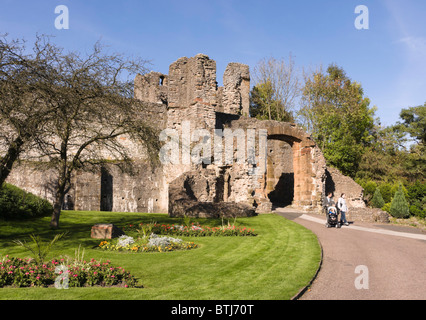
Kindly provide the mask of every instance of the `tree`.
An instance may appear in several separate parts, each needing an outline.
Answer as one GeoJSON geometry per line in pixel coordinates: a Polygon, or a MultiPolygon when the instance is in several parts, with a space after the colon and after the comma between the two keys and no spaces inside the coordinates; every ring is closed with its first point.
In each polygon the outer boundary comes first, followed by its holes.
{"type": "Polygon", "coordinates": [[[271,82],[268,80],[255,86],[254,86],[251,92],[250,107],[250,116],[256,118],[260,120],[275,120],[289,122],[294,120],[291,112],[286,111],[282,101],[278,99],[275,95],[273,87],[271,82]]]}
{"type": "Polygon", "coordinates": [[[354,177],[357,171],[362,157],[372,138],[371,132],[374,127],[374,116],[375,108],[369,108],[370,100],[365,97],[361,85],[349,79],[342,68],[330,64],[325,75],[321,70],[315,72],[310,76],[306,77],[302,98],[302,106],[298,113],[302,125],[312,136],[323,152],[328,164],[337,168],[344,174],[354,177]]]}
{"type": "Polygon", "coordinates": [[[411,107],[406,109],[402,109],[400,114],[400,118],[404,121],[398,123],[398,125],[402,131],[409,133],[412,138],[416,140],[414,141],[419,144],[426,145],[426,102],[423,106],[411,107]]]}
{"type": "MultiPolygon", "coordinates": [[[[57,179],[54,185],[54,208],[50,225],[54,228],[58,228],[60,215],[65,196],[71,186],[71,177],[78,170],[95,170],[109,160],[119,160],[123,167],[131,162],[128,150],[120,138],[125,137],[145,147],[147,155],[153,163],[158,156],[159,142],[157,132],[148,125],[143,117],[144,105],[133,98],[133,84],[134,74],[146,72],[146,61],[139,59],[129,59],[120,54],[106,54],[103,46],[99,43],[95,44],[93,52],[86,56],[75,52],[67,53],[62,49],[50,43],[48,38],[42,37],[43,66],[39,68],[37,76],[42,79],[42,84],[38,86],[40,93],[36,100],[41,110],[55,110],[37,126],[37,134],[33,136],[31,147],[25,154],[25,159],[37,161],[44,168],[54,169],[57,173],[57,179]]],[[[29,104],[21,104],[26,115],[30,115],[29,104]]],[[[22,65],[22,70],[26,71],[26,65],[22,65]]],[[[30,77],[24,72],[22,77],[30,77]]],[[[33,98],[31,90],[28,95],[33,98]]],[[[5,116],[6,121],[12,118],[5,116]]],[[[30,61],[36,60],[33,56],[30,61]]]]}
{"type": "Polygon", "coordinates": [[[386,127],[376,126],[373,131],[373,139],[363,155],[359,167],[357,174],[357,178],[378,181],[393,181],[403,179],[409,183],[413,183],[418,180],[425,181],[426,163],[426,151],[424,141],[424,134],[426,123],[426,106],[421,106],[401,110],[400,117],[403,121],[399,121],[394,125],[386,127]]]}
{"type": "Polygon", "coordinates": [[[46,76],[49,72],[49,61],[53,60],[57,52],[43,37],[37,37],[32,53],[25,53],[26,49],[25,42],[18,40],[9,41],[6,34],[0,40],[0,124],[2,129],[0,133],[0,150],[1,154],[0,161],[0,186],[4,183],[11,171],[14,164],[24,150],[30,147],[31,143],[46,123],[54,117],[56,109],[50,105],[45,103],[46,93],[50,83],[46,76]]]}
{"type": "Polygon", "coordinates": [[[407,155],[404,164],[403,163],[405,169],[409,174],[409,178],[412,182],[418,179],[422,181],[426,181],[426,103],[422,106],[413,107],[401,110],[400,117],[404,122],[398,122],[395,126],[396,129],[409,134],[413,140],[413,143],[410,147],[410,151],[407,155]]]}
{"type": "Polygon", "coordinates": [[[378,125],[373,128],[372,135],[373,139],[369,145],[365,148],[365,152],[362,156],[356,176],[358,179],[370,180],[378,182],[382,182],[399,180],[403,177],[407,177],[407,173],[404,169],[403,164],[407,157],[406,146],[405,148],[406,141],[405,134],[393,126],[385,127],[378,125]]]}
{"type": "Polygon", "coordinates": [[[145,72],[145,61],[139,60],[130,60],[118,54],[109,55],[103,53],[103,48],[97,43],[89,56],[85,57],[75,53],[59,55],[54,64],[55,73],[51,75],[55,85],[51,89],[50,101],[57,109],[56,117],[46,128],[43,136],[38,141],[38,148],[43,156],[47,157],[49,166],[55,168],[58,173],[54,210],[51,221],[51,226],[57,229],[59,222],[59,217],[63,202],[70,185],[72,174],[77,170],[96,168],[105,163],[106,159],[115,159],[128,164],[132,162],[128,150],[119,139],[124,136],[145,146],[151,161],[157,158],[159,146],[158,135],[146,122],[141,113],[145,107],[133,99],[133,82],[129,80],[122,80],[123,73],[135,74],[145,72]]]}
{"type": "Polygon", "coordinates": [[[376,188],[375,192],[371,201],[372,206],[375,208],[382,208],[385,204],[385,203],[381,194],[379,188],[376,188]]]}
{"type": "Polygon", "coordinates": [[[250,116],[263,120],[294,121],[293,112],[297,99],[300,94],[300,80],[292,56],[290,55],[287,63],[284,59],[278,60],[274,58],[264,59],[259,62],[255,68],[253,74],[253,78],[255,84],[251,92],[250,116]]]}
{"type": "Polygon", "coordinates": [[[393,217],[398,218],[408,218],[410,215],[408,202],[407,202],[403,192],[402,185],[400,184],[398,189],[395,193],[394,197],[391,203],[390,209],[390,213],[393,217]]]}

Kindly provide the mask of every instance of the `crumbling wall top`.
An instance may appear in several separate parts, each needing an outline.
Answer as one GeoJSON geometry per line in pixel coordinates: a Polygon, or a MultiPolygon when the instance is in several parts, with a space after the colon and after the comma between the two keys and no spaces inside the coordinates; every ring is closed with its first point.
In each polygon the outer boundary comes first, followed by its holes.
{"type": "Polygon", "coordinates": [[[203,53],[190,58],[186,57],[179,58],[169,66],[169,74],[165,75],[154,71],[144,75],[138,75],[135,79],[135,98],[142,101],[166,104],[169,110],[170,124],[173,128],[184,120],[195,120],[195,122],[204,123],[203,127],[214,128],[215,124],[215,112],[238,115],[249,115],[250,75],[249,66],[233,62],[228,64],[223,76],[223,87],[218,87],[216,75],[216,62],[203,53]]]}
{"type": "Polygon", "coordinates": [[[138,74],[135,78],[134,85],[134,97],[139,100],[146,102],[167,104],[168,88],[168,76],[158,72],[150,71],[152,72],[142,75],[138,74]]]}

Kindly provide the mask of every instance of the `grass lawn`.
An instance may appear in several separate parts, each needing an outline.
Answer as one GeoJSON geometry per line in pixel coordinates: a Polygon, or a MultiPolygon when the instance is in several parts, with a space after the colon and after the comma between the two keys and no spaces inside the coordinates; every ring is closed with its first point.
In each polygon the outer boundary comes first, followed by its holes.
{"type": "MultiPolygon", "coordinates": [[[[93,248],[101,242],[90,238],[91,226],[96,223],[113,223],[120,227],[130,223],[155,221],[159,223],[182,223],[182,219],[169,218],[166,214],[155,214],[65,211],[61,214],[59,231],[54,232],[49,229],[49,217],[28,221],[0,221],[0,256],[29,257],[31,253],[11,242],[15,239],[27,240],[30,233],[38,234],[44,239],[52,239],[54,234],[69,230],[68,236],[57,243],[50,252],[48,258],[57,258],[64,255],[73,257],[80,244],[85,259],[108,260],[115,266],[121,266],[138,278],[144,288],[106,288],[98,287],[70,288],[66,290],[60,290],[53,288],[0,288],[0,299],[54,299],[58,300],[79,299],[96,299],[111,300],[115,299],[206,300],[286,300],[293,296],[312,279],[318,267],[320,259],[320,247],[314,234],[300,225],[274,214],[267,214],[249,218],[238,218],[235,224],[255,229],[257,237],[199,237],[181,238],[197,243],[199,248],[186,251],[143,253],[104,251],[93,248]]],[[[202,224],[213,226],[221,225],[221,220],[196,219],[202,224]]]]}

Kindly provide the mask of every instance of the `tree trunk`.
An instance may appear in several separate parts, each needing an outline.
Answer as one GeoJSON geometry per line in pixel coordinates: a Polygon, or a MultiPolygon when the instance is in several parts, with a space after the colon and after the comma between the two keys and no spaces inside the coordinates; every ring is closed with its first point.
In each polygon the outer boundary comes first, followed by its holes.
{"type": "Polygon", "coordinates": [[[59,221],[61,209],[62,205],[58,202],[55,201],[54,205],[54,209],[52,215],[51,221],[50,223],[50,227],[54,229],[58,229],[59,227],[59,221]]]}
{"type": "Polygon", "coordinates": [[[55,199],[53,206],[53,211],[50,224],[50,227],[54,229],[58,229],[59,228],[59,224],[60,214],[63,206],[65,195],[65,183],[60,183],[57,188],[56,192],[55,199]]]}
{"type": "Polygon", "coordinates": [[[0,187],[1,187],[9,175],[12,169],[14,162],[18,159],[19,155],[21,152],[21,148],[24,143],[23,139],[19,136],[10,144],[8,150],[6,154],[2,159],[1,157],[0,166],[0,187]]]}

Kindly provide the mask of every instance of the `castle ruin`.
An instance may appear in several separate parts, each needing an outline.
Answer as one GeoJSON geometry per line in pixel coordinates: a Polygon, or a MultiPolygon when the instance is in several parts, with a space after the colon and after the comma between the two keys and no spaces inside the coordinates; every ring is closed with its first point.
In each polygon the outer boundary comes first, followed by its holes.
{"type": "MultiPolygon", "coordinates": [[[[131,175],[123,173],[113,165],[105,166],[97,172],[80,172],[73,177],[72,187],[66,198],[65,209],[125,212],[147,212],[167,213],[171,216],[187,215],[200,217],[233,216],[247,216],[271,211],[274,206],[290,206],[319,213],[325,192],[346,193],[349,206],[353,208],[365,208],[362,188],[351,179],[343,176],[337,170],[327,168],[323,154],[311,137],[295,124],[275,121],[261,121],[249,117],[250,72],[248,66],[240,63],[229,63],[223,75],[223,86],[219,87],[216,78],[216,62],[205,55],[200,54],[190,58],[181,58],[170,65],[168,75],[155,72],[135,76],[134,97],[145,103],[149,112],[144,117],[160,131],[167,129],[175,131],[182,139],[183,129],[206,130],[212,140],[217,140],[217,132],[245,132],[243,144],[256,146],[254,156],[255,161],[226,163],[207,160],[200,163],[188,163],[184,161],[163,164],[153,168],[136,147],[129,141],[129,148],[134,148],[135,173],[131,175]],[[264,133],[265,148],[259,147],[261,138],[260,132],[264,133]],[[254,137],[247,134],[248,130],[255,133],[254,137]],[[265,151],[263,160],[261,150],[265,151]]],[[[41,174],[31,169],[29,164],[17,166],[7,181],[47,199],[54,199],[50,186],[52,182],[49,172],[41,174]]],[[[232,143],[232,156],[237,157],[236,144],[232,143]]],[[[184,152],[179,152],[179,159],[183,160],[184,152]]],[[[191,147],[195,143],[190,139],[191,147]]]]}

